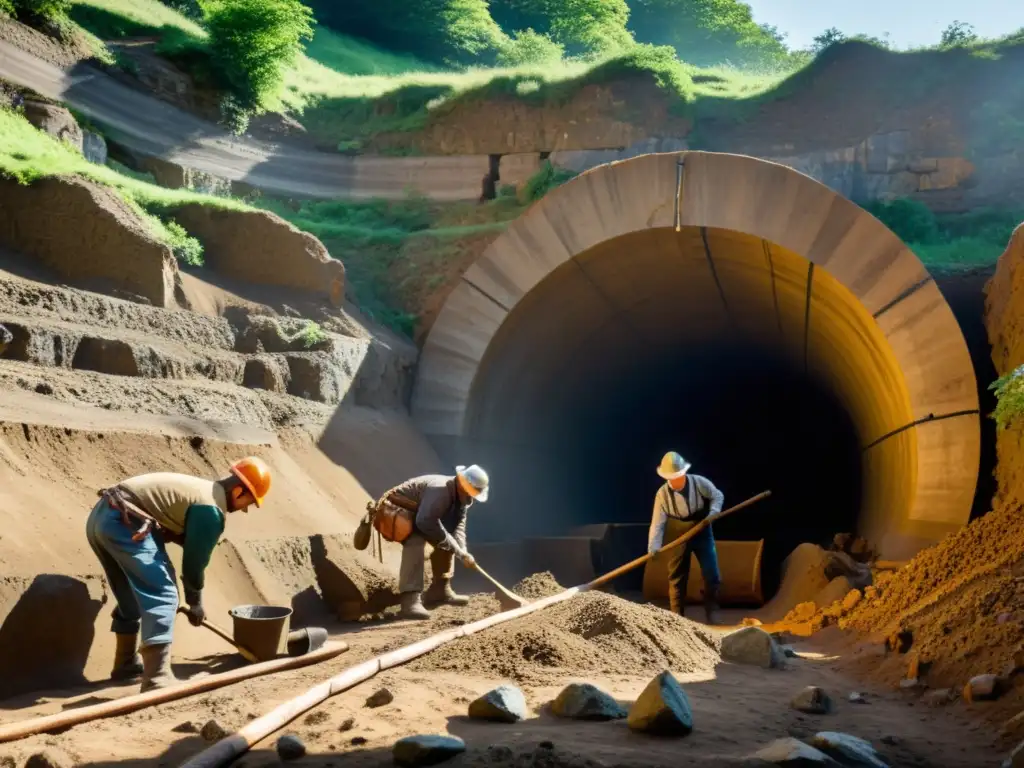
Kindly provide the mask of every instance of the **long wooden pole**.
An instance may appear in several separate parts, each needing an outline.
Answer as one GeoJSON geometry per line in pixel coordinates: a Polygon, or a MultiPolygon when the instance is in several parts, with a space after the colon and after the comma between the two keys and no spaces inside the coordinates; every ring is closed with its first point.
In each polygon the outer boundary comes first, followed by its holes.
{"type": "Polygon", "coordinates": [[[324,645],[321,649],[298,657],[288,657],[245,666],[235,670],[187,681],[173,687],[146,692],[38,718],[27,721],[0,726],[0,743],[20,739],[32,735],[65,728],[98,719],[125,714],[144,708],[183,698],[232,684],[246,679],[311,665],[333,658],[348,650],[348,643],[335,641],[324,645]]]}
{"type": "MultiPolygon", "coordinates": [[[[220,768],[244,753],[253,745],[305,712],[327,699],[375,676],[378,672],[402,665],[458,638],[472,635],[490,627],[527,615],[569,599],[577,594],[597,588],[614,578],[640,566],[657,554],[679,546],[705,528],[711,521],[705,520],[655,553],[638,558],[588,583],[506,612],[500,613],[457,628],[433,635],[425,639],[382,655],[351,668],[309,690],[305,693],[282,704],[261,717],[250,722],[236,733],[218,742],[183,764],[180,768],[220,768]]],[[[766,491],[721,513],[716,520],[746,507],[769,496],[771,491],[766,491]]]]}

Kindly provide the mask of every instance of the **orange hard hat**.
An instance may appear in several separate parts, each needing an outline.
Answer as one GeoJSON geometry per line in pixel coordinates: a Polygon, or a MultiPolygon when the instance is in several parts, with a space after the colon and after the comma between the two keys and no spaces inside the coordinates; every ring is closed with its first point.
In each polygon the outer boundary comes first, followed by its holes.
{"type": "Polygon", "coordinates": [[[230,471],[241,482],[254,498],[257,507],[261,507],[271,485],[271,476],[269,468],[263,460],[257,457],[246,457],[236,462],[231,466],[230,471]]]}

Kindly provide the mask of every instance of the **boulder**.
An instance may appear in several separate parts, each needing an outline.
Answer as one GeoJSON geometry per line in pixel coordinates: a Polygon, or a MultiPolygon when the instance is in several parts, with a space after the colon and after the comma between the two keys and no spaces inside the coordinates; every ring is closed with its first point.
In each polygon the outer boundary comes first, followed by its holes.
{"type": "Polygon", "coordinates": [[[228,736],[229,732],[214,719],[210,719],[200,730],[200,735],[206,742],[216,742],[228,736]]]}
{"type": "Polygon", "coordinates": [[[807,686],[795,696],[791,703],[792,708],[805,713],[819,715],[828,714],[834,710],[834,705],[832,700],[824,690],[816,686],[807,686]]]}
{"type": "Polygon", "coordinates": [[[612,697],[591,684],[581,683],[572,683],[562,690],[551,705],[551,712],[558,717],[585,720],[609,720],[626,718],[629,713],[612,697]]]}
{"type": "Polygon", "coordinates": [[[963,689],[963,698],[969,703],[977,701],[986,701],[998,699],[1008,689],[1007,680],[995,674],[983,674],[971,678],[963,689]]]}
{"type": "Polygon", "coordinates": [[[369,696],[365,702],[365,706],[369,708],[378,708],[386,705],[390,703],[394,700],[394,695],[387,687],[382,687],[369,696]]]}
{"type": "Polygon", "coordinates": [[[100,165],[106,165],[108,158],[108,150],[106,142],[102,135],[89,131],[84,131],[82,150],[86,159],[91,162],[100,165]]]}
{"type": "Polygon", "coordinates": [[[276,746],[276,751],[279,758],[284,761],[296,760],[306,755],[306,747],[299,737],[291,734],[282,735],[277,741],[276,746]]]}
{"type": "Polygon", "coordinates": [[[436,765],[452,758],[466,750],[465,742],[456,737],[437,735],[414,735],[398,740],[393,747],[393,759],[397,765],[412,768],[436,765]]]}
{"type": "Polygon", "coordinates": [[[662,736],[686,736],[693,731],[693,718],[691,706],[687,695],[679,683],[670,672],[666,671],[661,673],[650,682],[631,707],[628,714],[627,725],[631,730],[662,736]]]}
{"type": "Polygon", "coordinates": [[[811,745],[849,768],[888,768],[887,764],[881,759],[869,741],[847,734],[838,732],[819,732],[810,741],[811,745]]]}
{"type": "Polygon", "coordinates": [[[518,688],[511,685],[503,685],[484,694],[469,704],[468,714],[470,718],[508,723],[513,723],[526,719],[528,712],[524,693],[518,688]]]}
{"type": "Polygon", "coordinates": [[[773,638],[769,634],[759,627],[747,627],[728,634],[722,639],[721,650],[722,659],[731,663],[752,665],[765,668],[780,667],[784,665],[784,655],[773,638]]]}
{"type": "Polygon", "coordinates": [[[56,139],[70,145],[80,152],[83,148],[83,132],[73,115],[65,107],[33,99],[26,99],[24,103],[24,116],[32,125],[56,139]]]}
{"type": "Polygon", "coordinates": [[[751,755],[751,762],[755,763],[759,762],[790,768],[838,768],[839,764],[829,756],[797,739],[789,737],[776,740],[751,755]]]}

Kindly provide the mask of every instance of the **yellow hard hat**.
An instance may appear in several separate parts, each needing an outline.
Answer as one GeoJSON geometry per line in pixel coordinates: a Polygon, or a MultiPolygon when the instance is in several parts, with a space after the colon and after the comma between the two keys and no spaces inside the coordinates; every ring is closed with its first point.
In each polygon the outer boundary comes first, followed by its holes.
{"type": "Polygon", "coordinates": [[[656,471],[659,476],[667,480],[675,479],[685,475],[691,466],[678,452],[670,451],[664,455],[656,471]]]}

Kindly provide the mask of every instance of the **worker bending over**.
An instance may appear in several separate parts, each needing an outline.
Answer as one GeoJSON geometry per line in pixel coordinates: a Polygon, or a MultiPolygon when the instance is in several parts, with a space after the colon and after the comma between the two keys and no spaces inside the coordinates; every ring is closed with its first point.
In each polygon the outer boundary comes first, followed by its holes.
{"type": "MultiPolygon", "coordinates": [[[[667,519],[672,518],[684,522],[683,533],[704,519],[713,519],[721,513],[725,496],[705,477],[688,474],[691,465],[677,452],[668,452],[664,456],[656,472],[667,482],[656,492],[650,529],[648,550],[651,555],[663,546],[667,519]]],[[[704,529],[682,546],[672,551],[669,563],[669,588],[670,608],[675,613],[683,615],[692,551],[697,557],[704,580],[704,603],[707,624],[717,624],[718,595],[721,580],[713,531],[710,522],[704,529]]]]}
{"type": "Polygon", "coordinates": [[[170,666],[170,646],[179,599],[174,569],[165,549],[165,541],[173,541],[183,547],[182,578],[189,622],[198,627],[205,617],[202,601],[205,571],[224,528],[227,513],[262,505],[271,485],[270,471],[261,459],[248,456],[231,465],[229,476],[216,481],[175,473],[153,473],[133,477],[99,492],[100,498],[90,514],[86,526],[87,537],[104,570],[116,601],[111,629],[116,635],[116,650],[111,679],[126,680],[142,675],[142,691],[166,687],[177,683],[170,666]],[[141,659],[138,652],[141,627],[141,659]]]}
{"type": "Polygon", "coordinates": [[[458,557],[466,567],[473,567],[476,562],[467,549],[466,538],[467,511],[474,502],[486,502],[489,494],[489,477],[481,467],[474,465],[468,467],[457,466],[455,476],[429,475],[412,478],[388,493],[397,494],[415,504],[414,531],[403,542],[399,582],[401,597],[401,618],[427,619],[430,615],[424,604],[431,605],[449,604],[466,605],[468,598],[455,592],[451,585],[454,568],[454,558],[458,557]],[[430,558],[432,579],[429,589],[424,593],[425,546],[428,542],[433,548],[430,558]]]}

